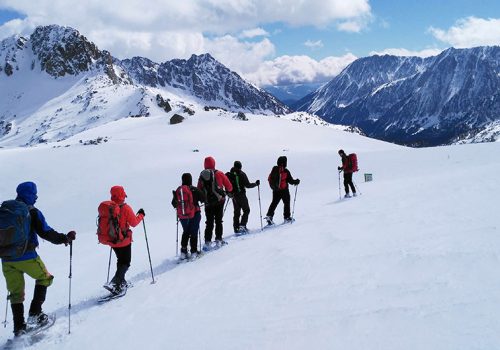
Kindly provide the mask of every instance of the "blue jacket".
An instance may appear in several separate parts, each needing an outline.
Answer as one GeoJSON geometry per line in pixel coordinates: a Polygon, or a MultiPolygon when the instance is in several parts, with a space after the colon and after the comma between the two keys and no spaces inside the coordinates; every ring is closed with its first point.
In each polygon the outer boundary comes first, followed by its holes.
{"type": "Polygon", "coordinates": [[[47,223],[44,216],[40,210],[33,206],[37,199],[37,188],[35,183],[31,182],[24,182],[19,185],[16,190],[17,192],[17,200],[24,202],[30,208],[31,224],[31,234],[27,249],[24,255],[15,259],[1,259],[5,262],[23,261],[33,259],[38,256],[36,249],[39,245],[38,236],[55,244],[60,244],[67,243],[67,238],[65,234],[59,233],[50,227],[47,223]]]}

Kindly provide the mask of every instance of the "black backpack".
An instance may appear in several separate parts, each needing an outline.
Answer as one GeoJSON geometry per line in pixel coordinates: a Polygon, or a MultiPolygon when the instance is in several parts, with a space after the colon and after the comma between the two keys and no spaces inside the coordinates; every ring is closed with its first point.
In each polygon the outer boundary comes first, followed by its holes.
{"type": "Polygon", "coordinates": [[[200,180],[203,185],[203,191],[205,195],[206,199],[205,205],[210,206],[219,203],[225,195],[225,193],[222,188],[219,187],[215,178],[216,170],[205,169],[201,172],[200,176],[200,180]]]}

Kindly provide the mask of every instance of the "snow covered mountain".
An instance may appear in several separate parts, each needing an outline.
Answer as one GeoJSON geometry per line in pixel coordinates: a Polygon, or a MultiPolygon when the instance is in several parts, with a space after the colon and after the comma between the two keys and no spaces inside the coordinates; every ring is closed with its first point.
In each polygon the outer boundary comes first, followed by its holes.
{"type": "Polygon", "coordinates": [[[157,64],[145,58],[137,58],[121,61],[115,58],[108,52],[98,48],[73,28],[52,25],[37,28],[28,38],[17,36],[8,38],[0,42],[0,146],[27,145],[61,140],[85,130],[126,117],[139,117],[162,111],[169,117],[175,114],[186,116],[194,114],[193,104],[211,108],[221,108],[229,112],[242,112],[264,114],[285,114],[290,110],[271,95],[253,86],[215,60],[209,55],[193,56],[188,60],[178,60],[157,64]]]}
{"type": "Polygon", "coordinates": [[[245,81],[236,73],[230,70],[215,59],[209,54],[198,55],[192,55],[188,60],[176,59],[159,64],[142,57],[136,57],[124,60],[120,63],[136,83],[152,87],[170,87],[182,91],[186,94],[194,96],[212,106],[228,108],[234,110],[259,111],[257,112],[269,111],[275,114],[285,114],[290,110],[267,92],[256,87],[245,81]]]}
{"type": "Polygon", "coordinates": [[[319,88],[324,83],[307,83],[305,84],[274,85],[264,86],[263,88],[288,106],[292,107],[298,101],[307,95],[311,94],[319,88]]]}
{"type": "Polygon", "coordinates": [[[500,46],[466,49],[457,49],[451,48],[434,57],[422,58],[414,57],[374,56],[358,59],[351,64],[339,75],[327,84],[295,104],[296,109],[318,114],[326,120],[335,123],[358,126],[369,136],[398,143],[419,146],[428,146],[446,144],[467,140],[476,142],[487,141],[498,138],[498,134],[487,130],[495,129],[500,119],[500,46]]]}

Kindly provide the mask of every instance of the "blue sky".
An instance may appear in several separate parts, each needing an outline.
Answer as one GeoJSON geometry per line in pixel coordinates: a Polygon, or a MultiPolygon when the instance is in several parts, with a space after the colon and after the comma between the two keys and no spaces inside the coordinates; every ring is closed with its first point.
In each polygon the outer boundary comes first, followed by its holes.
{"type": "Polygon", "coordinates": [[[328,81],[355,58],[378,53],[427,56],[435,54],[451,46],[462,47],[500,44],[500,1],[486,0],[469,1],[465,0],[417,1],[373,0],[187,0],[180,1],[149,0],[146,7],[141,0],[109,0],[105,2],[94,0],[0,0],[0,39],[13,34],[30,34],[36,25],[58,24],[74,27],[103,49],[107,49],[118,58],[145,56],[159,62],[174,58],[186,58],[193,54],[209,52],[223,63],[259,85],[317,82],[328,81]]]}

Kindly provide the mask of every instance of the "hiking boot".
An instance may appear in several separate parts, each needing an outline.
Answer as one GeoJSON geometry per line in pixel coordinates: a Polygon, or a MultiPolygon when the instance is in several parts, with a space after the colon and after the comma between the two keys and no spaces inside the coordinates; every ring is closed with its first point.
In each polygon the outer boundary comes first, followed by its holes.
{"type": "Polygon", "coordinates": [[[26,333],[26,329],[27,327],[24,318],[24,307],[23,303],[14,303],[16,304],[11,304],[12,313],[13,315],[14,329],[13,331],[15,336],[17,337],[26,333]]]}
{"type": "Polygon", "coordinates": [[[183,252],[181,252],[180,256],[180,260],[184,260],[188,258],[188,257],[187,253],[183,252]]]}
{"type": "Polygon", "coordinates": [[[228,244],[227,242],[221,239],[220,240],[216,240],[215,242],[216,246],[216,248],[219,248],[223,246],[228,244]]]}
{"type": "Polygon", "coordinates": [[[27,333],[26,325],[25,323],[16,328],[15,328],[13,332],[14,332],[14,336],[17,337],[21,336],[27,333]]]}
{"type": "Polygon", "coordinates": [[[112,292],[115,290],[116,286],[114,282],[111,281],[103,285],[103,289],[104,288],[109,291],[112,292]]]}
{"type": "Polygon", "coordinates": [[[211,242],[205,242],[202,249],[203,251],[207,251],[211,250],[211,242]]]}
{"type": "Polygon", "coordinates": [[[270,225],[274,225],[273,218],[272,216],[267,216],[263,218],[265,219],[263,220],[266,220],[267,224],[270,225]]]}
{"type": "Polygon", "coordinates": [[[201,253],[197,251],[193,252],[192,251],[190,258],[192,260],[196,259],[197,258],[201,255],[201,253]]]}
{"type": "Polygon", "coordinates": [[[28,318],[27,323],[30,325],[35,325],[40,326],[44,325],[48,322],[49,318],[48,315],[43,312],[40,313],[36,315],[30,315],[28,318]]]}
{"type": "Polygon", "coordinates": [[[124,294],[126,291],[128,287],[128,285],[126,281],[122,282],[124,283],[117,284],[111,292],[112,293],[115,295],[124,294]]]}
{"type": "Polygon", "coordinates": [[[239,226],[238,233],[244,234],[249,232],[248,231],[248,230],[246,226],[242,225],[243,226],[239,226]]]}
{"type": "Polygon", "coordinates": [[[286,223],[293,223],[295,220],[296,219],[290,218],[285,218],[284,221],[286,223]]]}
{"type": "Polygon", "coordinates": [[[351,198],[351,195],[348,193],[346,193],[344,197],[345,198],[351,198]]]}
{"type": "Polygon", "coordinates": [[[357,193],[355,191],[352,196],[355,197],[357,196],[357,193]]]}

